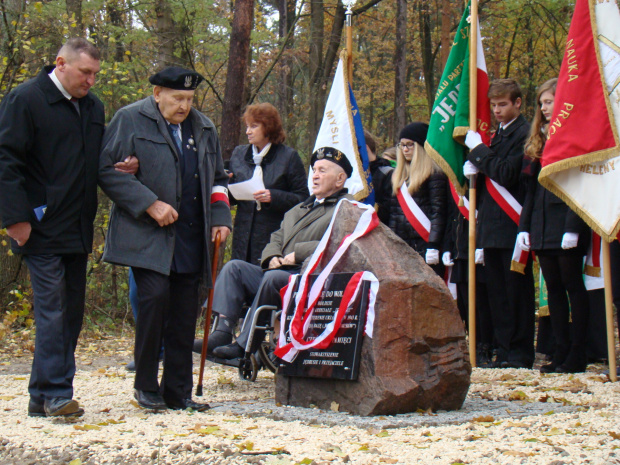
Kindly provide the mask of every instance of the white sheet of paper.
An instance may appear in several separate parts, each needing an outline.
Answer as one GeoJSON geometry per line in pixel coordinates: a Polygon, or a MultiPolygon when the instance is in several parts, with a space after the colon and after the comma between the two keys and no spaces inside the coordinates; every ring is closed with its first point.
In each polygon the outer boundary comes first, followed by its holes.
{"type": "Polygon", "coordinates": [[[233,184],[229,184],[228,188],[230,192],[234,197],[238,201],[250,200],[254,200],[254,193],[260,190],[264,190],[265,188],[262,178],[254,177],[246,181],[241,182],[233,184]]]}

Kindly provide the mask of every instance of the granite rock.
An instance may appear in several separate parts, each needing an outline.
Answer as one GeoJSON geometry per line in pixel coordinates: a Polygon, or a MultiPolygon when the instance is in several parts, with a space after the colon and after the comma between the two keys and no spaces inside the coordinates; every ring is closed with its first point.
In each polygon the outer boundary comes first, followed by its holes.
{"type": "MultiPolygon", "coordinates": [[[[364,336],[358,381],[276,376],[276,402],[286,405],[330,409],[335,401],[340,410],[359,415],[381,415],[407,413],[422,410],[452,410],[461,408],[469,389],[471,370],[464,326],[455,303],[447,287],[418,254],[384,225],[380,224],[377,228],[352,244],[333,271],[340,272],[372,271],[380,283],[375,309],[374,333],[372,338],[364,336]]],[[[339,211],[320,271],[334,253],[345,235],[351,233],[361,214],[361,210],[352,204],[345,202],[339,211]]]]}

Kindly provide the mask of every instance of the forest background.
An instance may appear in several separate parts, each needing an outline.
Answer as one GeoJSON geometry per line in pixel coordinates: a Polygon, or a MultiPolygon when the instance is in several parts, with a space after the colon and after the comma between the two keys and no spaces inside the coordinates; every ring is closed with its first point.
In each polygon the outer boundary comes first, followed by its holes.
{"type": "MultiPolygon", "coordinates": [[[[93,91],[104,102],[108,122],[119,108],[149,95],[153,91],[147,77],[164,66],[177,65],[195,69],[206,78],[195,95],[195,107],[211,118],[217,126],[226,160],[236,145],[247,142],[239,117],[248,103],[269,102],[279,108],[287,134],[286,144],[298,150],[306,165],[317,134],[340,50],[344,47],[344,4],[339,0],[0,0],[0,100],[14,87],[36,75],[44,65],[53,63],[60,45],[70,36],[86,36],[102,51],[102,67],[93,91]]],[[[461,0],[359,0],[353,7],[354,78],[352,83],[365,128],[377,136],[381,150],[394,145],[399,130],[410,121],[428,121],[435,94],[465,3],[461,0]]],[[[509,77],[519,80],[524,92],[524,112],[528,120],[533,115],[537,85],[558,75],[575,0],[479,0],[479,13],[489,79],[509,77]]],[[[101,262],[110,206],[110,200],[100,191],[94,250],[89,262],[86,318],[88,330],[100,335],[116,331],[131,313],[128,300],[127,269],[101,262]]],[[[7,233],[0,229],[0,341],[31,341],[33,332],[32,295],[22,258],[11,253],[7,233]]]]}

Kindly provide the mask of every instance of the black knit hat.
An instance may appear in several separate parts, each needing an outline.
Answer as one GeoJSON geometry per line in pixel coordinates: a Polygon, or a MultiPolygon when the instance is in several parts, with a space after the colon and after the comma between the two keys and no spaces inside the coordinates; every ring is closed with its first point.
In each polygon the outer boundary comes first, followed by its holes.
{"type": "Polygon", "coordinates": [[[348,177],[350,177],[353,171],[353,169],[350,163],[345,154],[334,148],[330,147],[323,147],[318,149],[312,154],[311,161],[312,168],[317,160],[325,159],[330,161],[340,166],[344,170],[348,177]]]}
{"type": "Polygon", "coordinates": [[[197,72],[179,67],[168,67],[150,77],[149,78],[149,82],[154,85],[168,88],[176,90],[195,90],[204,78],[197,72]]]}
{"type": "Polygon", "coordinates": [[[425,123],[419,122],[415,122],[409,124],[402,129],[399,136],[399,139],[408,139],[418,143],[423,147],[426,139],[429,126],[425,123]]]}

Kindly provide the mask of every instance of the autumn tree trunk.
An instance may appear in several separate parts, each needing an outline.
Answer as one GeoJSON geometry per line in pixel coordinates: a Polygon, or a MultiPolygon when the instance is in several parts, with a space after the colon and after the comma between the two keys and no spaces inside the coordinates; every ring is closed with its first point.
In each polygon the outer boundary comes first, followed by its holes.
{"type": "Polygon", "coordinates": [[[229,161],[233,148],[239,144],[241,110],[244,103],[244,96],[245,82],[250,45],[250,36],[253,22],[254,0],[236,0],[234,7],[234,12],[232,28],[230,39],[228,66],[222,115],[222,123],[220,135],[223,159],[229,161]]]}
{"type": "MultiPolygon", "coordinates": [[[[291,111],[292,105],[292,83],[291,60],[287,55],[286,50],[290,50],[293,46],[293,40],[292,37],[286,45],[279,70],[278,89],[278,99],[277,104],[282,120],[284,128],[288,127],[288,116],[291,111]]],[[[280,43],[284,42],[291,28],[295,23],[295,2],[292,0],[278,0],[279,20],[279,27],[278,32],[280,43]]]]}
{"type": "Polygon", "coordinates": [[[171,7],[167,0],[156,0],[155,7],[155,12],[157,17],[156,28],[156,32],[158,44],[157,60],[159,69],[176,64],[174,59],[175,39],[175,27],[171,7]]]}
{"type": "Polygon", "coordinates": [[[435,92],[434,54],[433,53],[431,30],[430,8],[427,0],[419,0],[418,7],[420,39],[420,44],[422,61],[425,87],[429,114],[431,113],[434,100],[435,92]]]}
{"type": "Polygon", "coordinates": [[[81,37],[84,35],[84,30],[82,14],[82,0],[66,0],[66,8],[70,21],[72,18],[75,22],[76,26],[75,28],[70,28],[70,30],[74,36],[81,37]]]}
{"type": "Polygon", "coordinates": [[[396,0],[396,38],[394,62],[395,66],[394,119],[392,139],[397,143],[397,138],[400,131],[406,124],[406,86],[407,64],[406,56],[407,46],[407,0],[396,0]]]}
{"type": "Polygon", "coordinates": [[[450,0],[442,0],[441,27],[441,69],[445,68],[449,55],[451,48],[452,43],[450,31],[451,31],[452,20],[451,19],[451,4],[450,0]]]}

